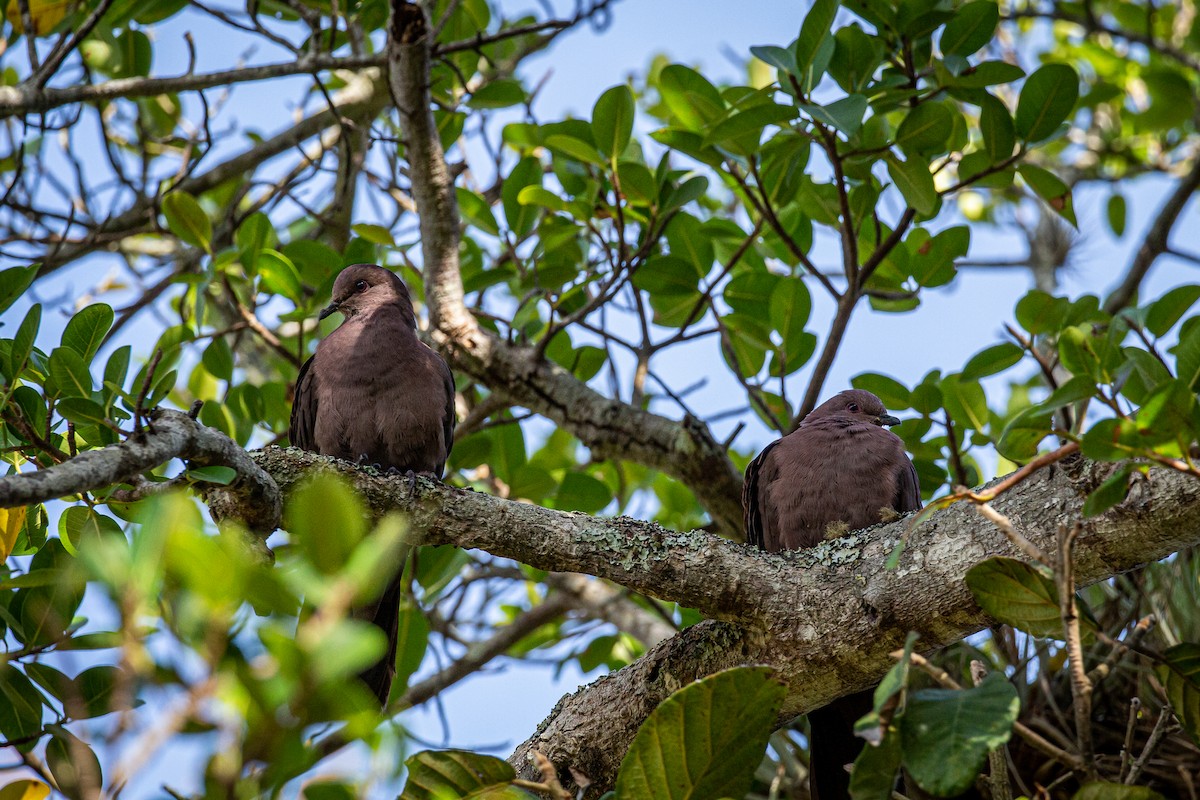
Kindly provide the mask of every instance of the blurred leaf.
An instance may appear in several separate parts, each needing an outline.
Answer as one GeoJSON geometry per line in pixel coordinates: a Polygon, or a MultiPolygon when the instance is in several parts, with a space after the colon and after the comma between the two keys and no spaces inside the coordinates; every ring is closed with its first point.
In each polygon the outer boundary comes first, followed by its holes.
{"type": "Polygon", "coordinates": [[[910,392],[903,384],[888,376],[876,373],[862,373],[851,379],[852,386],[857,389],[862,389],[871,392],[880,398],[886,408],[890,410],[902,410],[909,407],[910,399],[910,392]]]}
{"type": "Polygon", "coordinates": [[[1125,232],[1127,221],[1127,205],[1124,195],[1115,192],[1109,198],[1106,204],[1106,220],[1114,236],[1121,238],[1125,232]]]}
{"type": "Polygon", "coordinates": [[[616,781],[616,797],[620,800],[701,800],[705,798],[742,797],[749,788],[755,769],[760,762],[786,690],[770,667],[740,667],[724,671],[695,682],[672,694],[645,720],[623,760],[616,781]]]}
{"type": "Polygon", "coordinates": [[[560,510],[596,514],[612,501],[613,493],[605,483],[585,473],[572,471],[565,475],[558,489],[555,499],[555,507],[560,510]]]}
{"type": "Polygon", "coordinates": [[[1157,338],[1165,335],[1200,298],[1200,285],[1190,284],[1170,289],[1148,306],[1145,321],[1145,329],[1157,338]]]}
{"type": "Polygon", "coordinates": [[[218,336],[206,347],[202,355],[201,360],[204,366],[212,376],[220,380],[231,381],[234,367],[233,352],[224,337],[218,336]]]}
{"type": "Polygon", "coordinates": [[[321,472],[292,493],[285,508],[284,525],[306,556],[309,563],[328,575],[339,571],[354,548],[366,533],[367,525],[362,504],[350,486],[338,476],[321,472]]]}
{"type": "Polygon", "coordinates": [[[1140,786],[1131,786],[1122,784],[1105,782],[1092,782],[1084,785],[1073,795],[1072,800],[1166,800],[1161,794],[1148,787],[1140,786]]]}
{"type": "Polygon", "coordinates": [[[51,791],[49,786],[39,781],[28,779],[21,779],[8,784],[0,789],[0,800],[45,800],[51,791]]]}
{"type": "Polygon", "coordinates": [[[1001,673],[991,672],[978,686],[963,690],[925,689],[910,694],[906,710],[900,722],[905,767],[921,787],[937,796],[954,796],[969,788],[982,767],[989,751],[1006,743],[1020,711],[1020,703],[1016,690],[1001,673]]]}
{"type": "Polygon", "coordinates": [[[89,745],[60,726],[55,725],[48,728],[53,734],[46,748],[46,763],[58,786],[59,791],[70,800],[90,800],[97,795],[97,789],[103,785],[101,764],[89,745]]]}
{"type": "Polygon", "coordinates": [[[0,312],[7,310],[28,288],[32,283],[41,264],[33,264],[26,267],[12,267],[0,271],[0,312]]]}
{"type": "Polygon", "coordinates": [[[510,784],[516,776],[514,769],[507,762],[495,757],[459,750],[421,751],[404,761],[409,775],[399,800],[446,800],[450,798],[468,800],[520,800],[535,796],[510,784]]]}
{"type": "Polygon", "coordinates": [[[224,466],[204,466],[206,467],[189,468],[186,472],[187,477],[192,480],[221,485],[230,485],[237,477],[237,470],[224,466]]]}
{"type": "Polygon", "coordinates": [[[364,239],[375,244],[393,246],[396,244],[389,229],[383,226],[379,225],[363,223],[358,223],[351,226],[352,231],[364,239]]]}
{"type": "Polygon", "coordinates": [[[1055,211],[1074,226],[1078,227],[1073,205],[1073,196],[1069,187],[1059,178],[1046,170],[1031,164],[1023,164],[1018,167],[1018,172],[1036,193],[1055,211]]]}
{"type": "MultiPolygon", "coordinates": [[[[989,93],[982,99],[980,119],[980,129],[985,149],[992,163],[997,164],[1011,157],[1016,143],[1015,128],[1012,117],[1004,103],[989,93]]],[[[980,4],[994,5],[986,1],[980,4]]]]}
{"type": "Polygon", "coordinates": [[[795,47],[796,72],[798,76],[805,78],[808,85],[815,86],[820,75],[806,76],[813,65],[822,42],[830,35],[839,5],[838,0],[814,0],[803,22],[795,47]]]}
{"type": "Polygon", "coordinates": [[[863,117],[868,107],[868,100],[864,95],[852,94],[826,105],[800,104],[800,108],[815,120],[835,128],[840,131],[848,138],[853,137],[862,127],[863,117]]]}
{"type": "Polygon", "coordinates": [[[8,740],[24,739],[41,733],[43,698],[40,693],[23,673],[10,664],[0,664],[0,733],[8,740]]]}
{"type": "Polygon", "coordinates": [[[880,744],[864,746],[855,760],[851,774],[849,788],[851,800],[891,800],[896,782],[896,776],[902,764],[902,752],[900,744],[900,737],[896,732],[884,737],[880,744]]]}
{"type": "Polygon", "coordinates": [[[968,361],[961,374],[961,379],[974,380],[1002,372],[1016,364],[1021,360],[1025,351],[1015,343],[1007,342],[989,347],[978,353],[968,361]]]}
{"type": "Polygon", "coordinates": [[[514,79],[507,78],[493,80],[486,83],[473,92],[466,103],[467,107],[474,109],[493,109],[511,107],[525,102],[526,94],[520,82],[514,79]]]}
{"type": "Polygon", "coordinates": [[[200,247],[211,254],[212,224],[197,201],[191,195],[181,192],[171,192],[162,199],[161,206],[169,228],[179,239],[188,244],[200,247]]]}
{"type": "Polygon", "coordinates": [[[12,508],[0,508],[0,563],[4,562],[12,552],[18,535],[24,527],[27,513],[27,508],[23,506],[12,508]]]}
{"type": "Polygon", "coordinates": [[[1089,517],[1096,516],[1106,511],[1124,500],[1129,490],[1129,475],[1131,471],[1130,467],[1126,466],[1119,469],[1088,495],[1083,507],[1083,517],[1089,517]]]}
{"type": "Polygon", "coordinates": [[[688,130],[699,131],[724,115],[725,105],[718,90],[704,77],[694,70],[683,65],[673,64],[664,68],[660,73],[658,87],[663,99],[674,115],[688,130]]]}

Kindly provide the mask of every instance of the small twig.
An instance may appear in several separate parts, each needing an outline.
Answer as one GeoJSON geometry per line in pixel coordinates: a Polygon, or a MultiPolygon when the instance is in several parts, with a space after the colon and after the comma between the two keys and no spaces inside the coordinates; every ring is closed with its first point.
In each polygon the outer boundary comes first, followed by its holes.
{"type": "MultiPolygon", "coordinates": [[[[1006,745],[1002,745],[989,751],[988,755],[989,765],[989,783],[992,800],[1012,800],[1012,791],[1008,776],[1006,745]]],[[[987,674],[987,669],[981,661],[971,660],[970,665],[971,674],[974,685],[978,686],[983,681],[987,674]]]]}
{"type": "Polygon", "coordinates": [[[993,522],[1009,540],[1014,546],[1038,563],[1048,566],[1051,565],[1049,559],[1043,551],[1016,530],[1009,518],[997,511],[989,504],[985,502],[975,506],[978,513],[993,522]]]}
{"type": "Polygon", "coordinates": [[[1124,781],[1124,785],[1134,785],[1140,776],[1147,762],[1164,737],[1167,731],[1168,723],[1173,715],[1173,711],[1169,705],[1163,708],[1141,753],[1131,767],[1124,781]]]}
{"type": "Polygon", "coordinates": [[[1055,450],[1042,454],[991,488],[981,492],[968,491],[956,493],[955,498],[967,498],[976,503],[984,503],[989,502],[1026,479],[1035,472],[1076,452],[1080,449],[1080,444],[1076,442],[1069,442],[1055,450]]]}
{"type": "Polygon", "coordinates": [[[1082,640],[1075,600],[1074,568],[1072,555],[1074,543],[1083,527],[1078,523],[1069,527],[1060,524],[1058,535],[1058,557],[1055,567],[1055,574],[1068,656],[1077,742],[1081,756],[1084,760],[1087,778],[1093,781],[1096,777],[1096,770],[1091,718],[1093,685],[1084,668],[1082,640]]]}
{"type": "MultiPolygon", "coordinates": [[[[1094,685],[1106,679],[1117,662],[1131,650],[1137,652],[1141,641],[1156,623],[1156,616],[1151,614],[1139,620],[1124,641],[1113,640],[1110,645],[1110,652],[1106,659],[1088,672],[1088,678],[1094,685]]],[[[1098,637],[1101,641],[1105,641],[1105,637],[1098,637]]]]}
{"type": "Polygon", "coordinates": [[[1136,724],[1142,704],[1139,697],[1131,698],[1125,738],[1123,744],[1120,756],[1121,762],[1119,777],[1119,782],[1124,782],[1128,774],[1136,724]]]}
{"type": "Polygon", "coordinates": [[[161,349],[156,349],[147,368],[146,376],[143,381],[135,407],[135,415],[134,428],[135,432],[142,430],[143,426],[142,420],[145,415],[144,403],[149,392],[153,381],[154,376],[163,354],[161,349]]]}

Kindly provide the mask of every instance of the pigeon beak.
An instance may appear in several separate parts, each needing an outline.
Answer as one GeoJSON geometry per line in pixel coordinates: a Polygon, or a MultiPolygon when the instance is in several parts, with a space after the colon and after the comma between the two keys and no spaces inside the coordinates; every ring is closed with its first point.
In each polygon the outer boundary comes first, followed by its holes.
{"type": "Polygon", "coordinates": [[[336,302],[332,302],[320,311],[318,316],[318,320],[322,320],[339,310],[339,304],[336,302]]]}
{"type": "Polygon", "coordinates": [[[900,419],[891,415],[885,414],[878,417],[878,423],[879,425],[888,427],[897,425],[901,423],[900,419]]]}

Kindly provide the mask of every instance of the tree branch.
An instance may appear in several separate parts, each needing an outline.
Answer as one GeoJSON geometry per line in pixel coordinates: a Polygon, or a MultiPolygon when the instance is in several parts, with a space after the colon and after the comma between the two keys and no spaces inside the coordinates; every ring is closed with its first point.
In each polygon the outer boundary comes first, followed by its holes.
{"type": "MultiPolygon", "coordinates": [[[[177,458],[185,459],[193,466],[229,466],[239,474],[228,487],[202,483],[198,488],[216,520],[236,519],[263,539],[279,525],[282,505],[279,488],[269,474],[260,469],[249,454],[235,442],[216,430],[204,426],[183,412],[159,409],[150,413],[151,424],[123,442],[82,453],[53,467],[32,472],[16,473],[0,478],[0,507],[27,506],[61,497],[132,481],[143,473],[177,458]]],[[[264,544],[260,554],[268,554],[264,544]]]]}
{"type": "Polygon", "coordinates": [[[1171,231],[1189,201],[1200,186],[1200,152],[1194,154],[1194,161],[1188,173],[1183,176],[1156,216],[1122,282],[1105,301],[1105,310],[1114,314],[1128,305],[1133,299],[1143,279],[1157,258],[1168,250],[1171,231]]]}
{"type": "Polygon", "coordinates": [[[460,236],[458,211],[453,185],[430,109],[428,24],[421,7],[403,0],[394,0],[389,28],[389,79],[400,113],[412,183],[412,192],[420,217],[425,286],[434,342],[455,368],[519,405],[545,416],[580,439],[598,459],[619,455],[670,475],[685,484],[709,512],[719,532],[740,540],[742,533],[741,478],[725,451],[702,421],[689,417],[677,422],[600,395],[568,371],[542,358],[535,348],[509,344],[480,327],[466,306],[458,258],[460,236]]]}
{"type": "MultiPolygon", "coordinates": [[[[957,641],[992,622],[976,606],[962,579],[969,568],[989,557],[1023,555],[993,524],[963,502],[939,511],[911,534],[898,570],[883,567],[908,522],[900,521],[858,532],[807,551],[768,554],[698,531],[680,533],[628,518],[606,519],[563,513],[419,480],[414,492],[403,479],[373,476],[351,464],[308,453],[271,448],[254,454],[255,461],[276,478],[284,492],[315,470],[334,470],[351,481],[376,513],[395,508],[408,515],[423,544],[452,544],[518,560],[540,569],[589,573],[660,598],[690,606],[713,618],[661,643],[634,664],[565,698],[512,760],[522,770],[529,750],[543,750],[562,769],[575,767],[603,788],[612,784],[618,765],[641,721],[671,692],[692,680],[741,663],[775,664],[790,687],[782,715],[788,718],[875,683],[891,664],[889,653],[901,647],[908,630],[921,632],[921,648],[929,650],[957,641]]],[[[1200,542],[1200,482],[1171,470],[1154,469],[1141,495],[1089,522],[1077,543],[1074,561],[1077,583],[1086,585],[1200,542]]],[[[1107,467],[1077,457],[1034,474],[991,502],[998,512],[1018,522],[1033,544],[1044,551],[1054,548],[1056,527],[1079,520],[1086,493],[1102,482],[1107,467]]]]}

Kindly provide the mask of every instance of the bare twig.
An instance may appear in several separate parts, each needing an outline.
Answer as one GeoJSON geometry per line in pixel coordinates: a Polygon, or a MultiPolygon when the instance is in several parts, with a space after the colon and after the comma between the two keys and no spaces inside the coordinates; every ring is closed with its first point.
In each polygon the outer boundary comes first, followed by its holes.
{"type": "Polygon", "coordinates": [[[1047,566],[1051,564],[1047,555],[1039,548],[1018,532],[1008,517],[998,512],[989,504],[985,502],[975,506],[978,513],[993,522],[1005,535],[1012,544],[1036,562],[1047,566]]]}
{"type": "Polygon", "coordinates": [[[1096,768],[1091,719],[1093,685],[1087,674],[1083,659],[1082,636],[1076,607],[1073,553],[1075,540],[1083,529],[1078,523],[1069,527],[1060,524],[1058,535],[1058,555],[1055,566],[1055,575],[1069,663],[1077,742],[1087,778],[1092,781],[1096,776],[1096,768]]]}
{"type": "Polygon", "coordinates": [[[1129,772],[1124,781],[1125,785],[1135,785],[1150,758],[1163,739],[1168,729],[1168,724],[1173,717],[1173,711],[1170,706],[1164,706],[1141,753],[1131,766],[1129,772]]]}

